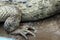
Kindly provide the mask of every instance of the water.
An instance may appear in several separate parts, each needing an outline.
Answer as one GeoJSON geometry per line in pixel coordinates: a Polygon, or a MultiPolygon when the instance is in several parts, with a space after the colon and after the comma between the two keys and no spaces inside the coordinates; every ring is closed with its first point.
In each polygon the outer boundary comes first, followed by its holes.
{"type": "Polygon", "coordinates": [[[12,38],[0,37],[0,40],[16,40],[16,38],[12,38]]]}

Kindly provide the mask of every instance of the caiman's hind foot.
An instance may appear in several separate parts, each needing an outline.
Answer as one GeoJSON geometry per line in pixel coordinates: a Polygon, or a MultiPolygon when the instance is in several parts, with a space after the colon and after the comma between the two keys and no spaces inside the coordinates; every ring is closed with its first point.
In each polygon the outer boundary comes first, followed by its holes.
{"type": "MultiPolygon", "coordinates": [[[[34,36],[35,36],[34,32],[32,32],[36,29],[35,28],[27,26],[22,26],[22,28],[19,29],[18,27],[19,27],[20,20],[20,16],[16,14],[16,15],[8,17],[5,22],[4,25],[4,29],[10,34],[16,35],[20,35],[20,34],[27,39],[26,35],[29,34],[33,35],[34,36]],[[33,30],[33,31],[32,31],[32,30],[33,30]]],[[[20,26],[20,27],[21,27],[21,26],[20,26]]]]}
{"type": "MultiPolygon", "coordinates": [[[[27,29],[30,29],[26,27],[22,28],[24,29],[18,29],[11,33],[11,34],[16,35],[21,35],[26,39],[28,39],[26,35],[29,34],[33,35],[35,38],[35,36],[34,32],[33,32],[27,29]]],[[[33,28],[33,30],[34,30],[34,29],[33,28]]]]}

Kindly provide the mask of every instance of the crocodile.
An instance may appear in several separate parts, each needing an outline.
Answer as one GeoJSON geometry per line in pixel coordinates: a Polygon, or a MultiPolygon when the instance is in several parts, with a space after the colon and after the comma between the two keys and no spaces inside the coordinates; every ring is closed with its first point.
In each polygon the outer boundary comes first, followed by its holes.
{"type": "Polygon", "coordinates": [[[34,27],[23,27],[21,30],[19,27],[20,22],[23,21],[34,21],[38,20],[43,19],[52,15],[57,14],[53,12],[56,12],[58,9],[60,12],[60,3],[59,5],[60,1],[60,0],[9,0],[9,2],[6,1],[5,3],[0,3],[1,4],[0,7],[0,22],[6,22],[4,24],[4,28],[7,32],[7,33],[16,35],[19,34],[20,34],[27,39],[28,39],[26,35],[27,34],[29,33],[30,34],[34,36],[35,36],[35,33],[34,35],[35,29],[34,27]],[[33,32],[28,29],[30,29],[34,30],[34,32],[33,32]],[[6,4],[6,2],[7,2],[7,3],[6,4]]]}

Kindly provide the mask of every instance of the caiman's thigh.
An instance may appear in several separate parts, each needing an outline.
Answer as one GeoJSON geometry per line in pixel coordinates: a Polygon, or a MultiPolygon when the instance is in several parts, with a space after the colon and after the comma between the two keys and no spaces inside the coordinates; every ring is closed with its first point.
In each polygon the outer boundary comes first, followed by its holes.
{"type": "Polygon", "coordinates": [[[0,9],[0,21],[4,21],[3,22],[9,17],[12,16],[17,15],[21,16],[21,11],[17,8],[15,6],[9,5],[10,6],[7,5],[5,6],[1,6],[0,9]]]}

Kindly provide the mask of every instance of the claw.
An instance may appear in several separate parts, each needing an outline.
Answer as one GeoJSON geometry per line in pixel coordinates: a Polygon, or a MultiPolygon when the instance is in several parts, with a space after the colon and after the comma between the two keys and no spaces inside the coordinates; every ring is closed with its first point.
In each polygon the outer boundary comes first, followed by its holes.
{"type": "Polygon", "coordinates": [[[26,35],[25,34],[20,32],[21,35],[26,39],[28,39],[26,35]]]}
{"type": "Polygon", "coordinates": [[[36,31],[35,27],[29,26],[27,25],[23,27],[24,29],[32,31],[35,33],[36,33],[37,29],[36,31]]]}
{"type": "Polygon", "coordinates": [[[19,30],[15,31],[9,34],[14,35],[20,34],[21,35],[26,39],[28,39],[26,36],[24,30],[23,33],[21,29],[20,31],[19,30]]]}
{"type": "Polygon", "coordinates": [[[35,37],[35,34],[32,32],[28,30],[26,30],[27,32],[35,37]]]}
{"type": "Polygon", "coordinates": [[[30,29],[32,29],[35,34],[37,30],[36,31],[35,27],[30,27],[30,29]]]}
{"type": "Polygon", "coordinates": [[[35,38],[35,34],[32,32],[26,29],[21,29],[23,30],[19,29],[9,34],[15,35],[20,34],[26,39],[28,39],[26,35],[29,33],[30,34],[34,36],[35,38]]]}

